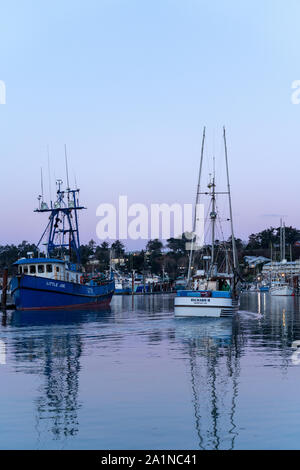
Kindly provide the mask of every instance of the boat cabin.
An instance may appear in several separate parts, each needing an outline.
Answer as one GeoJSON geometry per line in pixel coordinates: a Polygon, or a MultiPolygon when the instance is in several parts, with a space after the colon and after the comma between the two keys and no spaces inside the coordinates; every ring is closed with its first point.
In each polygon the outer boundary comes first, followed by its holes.
{"type": "Polygon", "coordinates": [[[210,278],[207,277],[204,272],[193,276],[193,280],[192,285],[193,290],[202,291],[231,291],[231,282],[232,276],[226,273],[218,273],[217,275],[210,278]]]}
{"type": "Polygon", "coordinates": [[[13,264],[17,266],[19,275],[25,275],[36,276],[46,278],[53,280],[66,281],[77,283],[80,283],[80,280],[82,273],[76,270],[76,266],[66,260],[55,259],[49,258],[22,258],[13,264]]]}

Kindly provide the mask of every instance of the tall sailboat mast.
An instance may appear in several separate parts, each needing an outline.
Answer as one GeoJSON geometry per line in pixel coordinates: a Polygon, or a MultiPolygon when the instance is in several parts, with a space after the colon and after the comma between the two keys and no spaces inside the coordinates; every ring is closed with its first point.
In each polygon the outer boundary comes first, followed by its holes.
{"type": "Polygon", "coordinates": [[[200,187],[202,170],[203,158],[204,151],[205,133],[206,128],[204,126],[203,132],[201,150],[200,164],[199,169],[198,180],[196,198],[194,211],[193,230],[193,238],[191,242],[191,245],[189,259],[188,273],[187,280],[187,286],[189,286],[190,281],[192,264],[194,247],[194,240],[196,229],[197,222],[198,218],[197,219],[198,206],[200,198],[200,187]]]}
{"type": "Polygon", "coordinates": [[[280,220],[280,261],[283,261],[285,258],[285,222],[282,221],[282,217],[280,220]]]}
{"type": "Polygon", "coordinates": [[[232,208],[231,197],[230,186],[229,175],[228,158],[227,151],[226,134],[225,127],[223,127],[223,136],[224,140],[225,156],[226,165],[227,183],[228,194],[229,208],[230,215],[231,235],[232,244],[233,258],[233,263],[234,271],[237,272],[238,270],[238,261],[237,257],[236,244],[234,235],[233,222],[232,208]]]}

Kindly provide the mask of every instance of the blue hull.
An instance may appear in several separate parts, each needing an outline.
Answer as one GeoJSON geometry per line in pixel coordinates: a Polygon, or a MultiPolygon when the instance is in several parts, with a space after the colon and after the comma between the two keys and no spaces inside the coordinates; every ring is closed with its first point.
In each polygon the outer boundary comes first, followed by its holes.
{"type": "Polygon", "coordinates": [[[131,294],[131,289],[129,288],[126,288],[122,289],[115,289],[115,294],[131,294]]]}
{"type": "Polygon", "coordinates": [[[102,305],[109,305],[114,291],[114,281],[112,280],[103,285],[97,286],[91,286],[63,281],[51,280],[43,277],[23,275],[13,277],[11,284],[11,291],[17,311],[19,310],[73,308],[85,306],[102,305]]]}
{"type": "Polygon", "coordinates": [[[263,292],[268,292],[269,290],[269,286],[263,286],[265,287],[260,287],[260,291],[263,292]]]}

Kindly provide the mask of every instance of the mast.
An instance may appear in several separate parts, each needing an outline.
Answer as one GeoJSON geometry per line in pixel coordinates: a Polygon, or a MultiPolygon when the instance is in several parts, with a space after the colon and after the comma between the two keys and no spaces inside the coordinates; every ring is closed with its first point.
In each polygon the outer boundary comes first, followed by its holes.
{"type": "Polygon", "coordinates": [[[70,189],[69,181],[68,166],[67,156],[67,152],[66,143],[65,145],[65,160],[66,170],[67,186],[67,191],[71,190],[70,189]]]}
{"type": "Polygon", "coordinates": [[[283,248],[282,250],[283,254],[283,261],[286,257],[286,252],[285,254],[286,249],[285,242],[285,222],[283,222],[283,238],[282,236],[283,248]]]}
{"type": "Polygon", "coordinates": [[[282,234],[283,234],[282,231],[282,218],[280,218],[280,261],[282,261],[283,257],[283,249],[282,234]]]}
{"type": "Polygon", "coordinates": [[[57,198],[53,206],[49,209],[46,203],[34,211],[37,212],[50,212],[48,224],[44,232],[37,245],[38,247],[48,230],[47,251],[47,256],[51,257],[56,249],[69,249],[69,253],[73,252],[76,255],[77,263],[80,264],[80,244],[79,235],[78,210],[85,209],[85,207],[79,205],[78,197],[79,189],[74,190],[69,188],[65,191],[61,189],[62,184],[62,180],[57,180],[58,189],[57,192],[57,198]],[[67,201],[65,201],[65,194],[67,194],[67,201]]]}
{"type": "Polygon", "coordinates": [[[200,196],[200,187],[202,170],[203,158],[204,151],[205,133],[206,129],[204,125],[202,140],[201,151],[200,162],[198,178],[197,190],[196,197],[194,213],[193,230],[193,238],[191,242],[191,245],[189,259],[188,273],[187,282],[187,286],[189,286],[191,273],[192,262],[193,258],[194,240],[196,228],[197,217],[197,213],[200,196]]]}
{"type": "Polygon", "coordinates": [[[233,225],[232,206],[231,200],[230,183],[229,177],[228,158],[227,151],[226,134],[225,127],[223,127],[224,146],[225,150],[226,171],[227,177],[228,198],[229,204],[230,217],[231,233],[232,244],[233,256],[233,261],[234,271],[237,272],[238,270],[238,264],[236,248],[233,225]]]}
{"type": "Polygon", "coordinates": [[[211,183],[210,182],[208,186],[211,190],[211,197],[212,209],[210,213],[210,216],[212,227],[211,250],[211,265],[210,270],[212,273],[214,263],[215,261],[215,254],[214,256],[215,250],[215,225],[217,214],[216,215],[216,210],[215,181],[215,177],[213,176],[211,183]]]}

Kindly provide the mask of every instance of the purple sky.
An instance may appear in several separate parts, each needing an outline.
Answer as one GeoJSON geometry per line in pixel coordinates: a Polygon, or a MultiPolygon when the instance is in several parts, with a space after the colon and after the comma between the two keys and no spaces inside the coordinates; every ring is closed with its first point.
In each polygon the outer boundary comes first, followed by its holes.
{"type": "MultiPolygon", "coordinates": [[[[44,225],[43,217],[33,213],[40,190],[40,166],[44,168],[46,192],[48,188],[47,171],[47,144],[50,148],[52,183],[55,177],[64,177],[64,143],[68,146],[70,177],[74,182],[74,172],[81,191],[82,201],[89,209],[81,218],[81,236],[83,243],[96,237],[96,208],[102,202],[116,203],[119,195],[127,195],[130,203],[189,203],[194,201],[203,125],[207,126],[207,157],[221,158],[222,126],[226,125],[231,173],[231,180],[236,236],[246,240],[248,235],[271,225],[278,226],[280,217],[284,216],[286,224],[300,227],[299,204],[300,106],[291,104],[292,82],[300,78],[299,63],[299,25],[300,3],[296,0],[225,1],[130,1],[66,1],[62,3],[55,0],[49,4],[9,2],[1,7],[0,30],[0,80],[5,81],[7,93],[5,105],[0,105],[1,138],[0,143],[1,167],[0,244],[29,240],[37,241],[44,225]]],[[[129,242],[128,247],[132,249],[141,243],[129,242]]]]}

